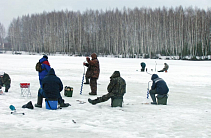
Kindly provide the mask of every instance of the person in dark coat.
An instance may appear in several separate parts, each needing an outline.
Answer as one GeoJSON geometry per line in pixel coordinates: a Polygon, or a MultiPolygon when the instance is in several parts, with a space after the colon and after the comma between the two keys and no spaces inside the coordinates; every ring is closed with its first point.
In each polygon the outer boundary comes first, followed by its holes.
{"type": "Polygon", "coordinates": [[[51,69],[50,64],[48,60],[48,56],[44,55],[39,61],[41,63],[42,71],[37,73],[39,74],[39,76],[40,88],[42,88],[42,79],[47,75],[49,70],[51,69]]]}
{"type": "Polygon", "coordinates": [[[165,81],[161,78],[159,78],[157,74],[153,74],[151,78],[151,79],[153,82],[151,88],[151,90],[149,91],[151,98],[153,102],[150,104],[157,104],[155,96],[155,94],[158,94],[163,95],[168,93],[169,91],[169,89],[165,81]]]}
{"type": "Polygon", "coordinates": [[[88,102],[94,105],[101,102],[104,102],[110,99],[111,98],[113,102],[113,99],[122,99],[123,102],[123,97],[126,92],[126,83],[124,79],[120,76],[120,72],[118,71],[114,71],[114,72],[110,78],[110,82],[108,86],[107,85],[107,89],[108,93],[107,94],[102,96],[103,97],[97,97],[97,99],[93,100],[92,101],[89,97],[88,102]]]}
{"type": "Polygon", "coordinates": [[[164,68],[161,70],[157,72],[164,72],[165,71],[166,73],[169,68],[169,65],[166,63],[164,63],[164,68]]]}
{"type": "Polygon", "coordinates": [[[146,71],[145,70],[146,64],[143,62],[140,64],[142,68],[141,69],[142,72],[146,71]]]}
{"type": "MultiPolygon", "coordinates": [[[[59,77],[57,77],[53,68],[51,68],[46,76],[46,77],[43,78],[42,83],[42,89],[40,89],[38,93],[40,94],[38,95],[42,95],[38,97],[40,98],[54,99],[58,99],[58,103],[60,104],[60,107],[67,107],[71,104],[67,103],[64,103],[64,101],[61,96],[60,92],[63,90],[63,86],[62,82],[59,77]]],[[[42,99],[40,99],[41,102],[36,105],[36,107],[42,107],[42,99]]]]}
{"type": "Polygon", "coordinates": [[[97,80],[99,77],[100,70],[99,63],[98,58],[97,60],[97,56],[94,52],[91,56],[92,60],[91,58],[91,61],[89,57],[86,57],[86,61],[89,63],[83,63],[84,65],[88,67],[86,74],[86,77],[89,78],[90,78],[90,83],[91,93],[90,91],[89,95],[97,95],[97,80]]]}
{"type": "Polygon", "coordinates": [[[11,83],[11,79],[9,75],[6,73],[1,71],[0,74],[0,90],[4,85],[5,87],[5,92],[9,92],[8,91],[10,88],[11,83]]]}

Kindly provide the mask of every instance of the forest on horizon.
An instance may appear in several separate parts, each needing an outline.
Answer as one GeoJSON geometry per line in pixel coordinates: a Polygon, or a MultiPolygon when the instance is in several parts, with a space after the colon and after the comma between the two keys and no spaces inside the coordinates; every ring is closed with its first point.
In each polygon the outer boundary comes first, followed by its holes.
{"type": "Polygon", "coordinates": [[[147,55],[152,59],[156,54],[160,54],[164,56],[178,56],[182,57],[187,56],[206,56],[211,55],[211,9],[206,10],[190,7],[185,9],[182,6],[174,8],[167,8],[165,7],[152,9],[143,7],[131,9],[127,8],[102,11],[103,10],[86,10],[84,13],[65,10],[60,11],[44,12],[40,14],[25,15],[12,20],[9,26],[7,37],[4,40],[5,31],[0,22],[0,43],[4,43],[4,41],[10,44],[12,51],[24,51],[32,53],[44,53],[53,54],[57,52],[68,54],[89,55],[94,52],[100,55],[122,55],[122,57],[138,55],[147,55]]]}

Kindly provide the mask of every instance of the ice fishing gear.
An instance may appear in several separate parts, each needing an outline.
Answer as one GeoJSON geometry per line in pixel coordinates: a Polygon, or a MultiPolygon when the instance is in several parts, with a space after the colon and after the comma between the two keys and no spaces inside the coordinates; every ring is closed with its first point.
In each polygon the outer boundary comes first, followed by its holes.
{"type": "Polygon", "coordinates": [[[146,73],[150,75],[152,75],[152,74],[148,72],[147,67],[146,69],[146,73]]]}
{"type": "Polygon", "coordinates": [[[87,102],[85,102],[80,100],[75,100],[79,102],[79,104],[83,104],[87,102]]]}
{"type": "Polygon", "coordinates": [[[73,91],[73,87],[67,86],[65,86],[64,93],[64,95],[68,97],[72,97],[73,91]]]}
{"type": "Polygon", "coordinates": [[[15,111],[16,110],[14,106],[12,105],[10,105],[9,108],[13,111],[15,111]]]}
{"type": "Polygon", "coordinates": [[[155,60],[155,62],[155,73],[156,71],[156,66],[157,64],[155,60]]]}
{"type": "Polygon", "coordinates": [[[52,110],[56,110],[57,108],[58,103],[58,99],[46,99],[48,98],[45,99],[46,105],[46,109],[52,110]]]}
{"type": "Polygon", "coordinates": [[[16,110],[14,106],[12,105],[11,105],[8,107],[12,110],[11,114],[20,114],[25,115],[25,113],[20,113],[16,112],[16,110]]]}
{"type": "Polygon", "coordinates": [[[148,82],[147,95],[147,99],[149,99],[149,84],[151,81],[148,82]]]}
{"type": "Polygon", "coordinates": [[[74,120],[71,121],[76,124],[76,121],[74,120]]]}
{"type": "Polygon", "coordinates": [[[84,73],[83,74],[81,86],[80,95],[82,95],[83,84],[84,80],[85,72],[85,65],[84,67],[84,73]]]}

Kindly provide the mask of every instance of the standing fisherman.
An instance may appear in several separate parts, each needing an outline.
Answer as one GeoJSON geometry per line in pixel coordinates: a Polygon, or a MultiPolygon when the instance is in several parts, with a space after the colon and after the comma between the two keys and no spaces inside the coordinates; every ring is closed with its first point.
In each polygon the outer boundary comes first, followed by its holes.
{"type": "Polygon", "coordinates": [[[89,95],[97,95],[97,80],[99,77],[100,70],[99,63],[98,58],[97,60],[97,56],[94,52],[91,56],[92,60],[91,58],[91,61],[89,57],[86,57],[86,61],[89,63],[83,63],[84,65],[88,67],[86,74],[86,78],[90,78],[90,83],[91,93],[90,91],[89,95]]]}

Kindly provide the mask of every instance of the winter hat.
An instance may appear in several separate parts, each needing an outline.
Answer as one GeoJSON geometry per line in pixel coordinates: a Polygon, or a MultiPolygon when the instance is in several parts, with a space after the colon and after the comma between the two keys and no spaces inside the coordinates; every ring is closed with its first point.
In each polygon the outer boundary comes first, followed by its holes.
{"type": "Polygon", "coordinates": [[[96,53],[92,53],[91,55],[92,59],[97,59],[97,54],[96,53]]]}
{"type": "Polygon", "coordinates": [[[3,76],[4,74],[4,72],[2,71],[0,71],[0,76],[3,76]]]}
{"type": "Polygon", "coordinates": [[[44,55],[43,58],[46,58],[48,61],[48,56],[46,55],[44,55]]]}
{"type": "Polygon", "coordinates": [[[151,80],[153,80],[159,77],[157,74],[153,74],[151,78],[151,80]]]}
{"type": "Polygon", "coordinates": [[[120,72],[118,71],[114,71],[114,72],[110,78],[113,78],[120,77],[120,72]]]}

